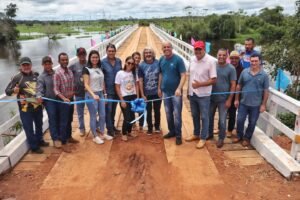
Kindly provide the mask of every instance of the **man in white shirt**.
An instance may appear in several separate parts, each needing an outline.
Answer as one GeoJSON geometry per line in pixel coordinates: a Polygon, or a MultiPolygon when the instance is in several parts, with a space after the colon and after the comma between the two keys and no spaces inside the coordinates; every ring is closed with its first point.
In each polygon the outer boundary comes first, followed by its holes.
{"type": "Polygon", "coordinates": [[[205,52],[205,43],[202,41],[197,41],[194,45],[194,54],[196,55],[191,58],[189,70],[189,83],[188,94],[190,97],[190,105],[193,119],[194,129],[194,134],[186,139],[187,142],[195,141],[196,140],[200,140],[196,147],[200,149],[205,146],[206,139],[208,135],[209,120],[209,116],[210,98],[212,89],[212,85],[215,84],[217,75],[216,70],[216,66],[217,60],[213,57],[209,55],[205,52]],[[200,132],[200,114],[202,122],[201,135],[200,132]]]}

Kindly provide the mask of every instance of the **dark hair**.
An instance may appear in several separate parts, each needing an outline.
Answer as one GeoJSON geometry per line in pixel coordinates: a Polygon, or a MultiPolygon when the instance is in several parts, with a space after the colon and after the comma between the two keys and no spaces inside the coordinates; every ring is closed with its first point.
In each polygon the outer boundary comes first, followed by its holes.
{"type": "Polygon", "coordinates": [[[106,46],[106,50],[107,52],[108,48],[114,48],[112,49],[116,50],[116,46],[114,44],[110,43],[106,46]]]}
{"type": "Polygon", "coordinates": [[[98,55],[99,59],[99,61],[97,65],[100,69],[101,67],[100,55],[99,52],[95,50],[91,50],[88,56],[88,60],[87,65],[89,68],[92,68],[91,57],[94,53],[95,54],[98,55]]]}
{"type": "Polygon", "coordinates": [[[58,56],[58,61],[60,61],[61,56],[67,56],[68,57],[67,53],[63,52],[61,52],[58,56]]]}
{"type": "Polygon", "coordinates": [[[135,58],[133,57],[137,55],[141,57],[141,54],[137,51],[133,53],[131,57],[133,58],[135,58]]]}
{"type": "Polygon", "coordinates": [[[227,53],[227,49],[225,48],[221,48],[217,50],[219,51],[217,52],[222,51],[227,53]]]}
{"type": "MultiPolygon", "coordinates": [[[[125,60],[124,66],[123,70],[126,71],[127,61],[131,59],[134,60],[132,56],[128,56],[125,60]]],[[[136,80],[136,70],[135,65],[133,65],[132,72],[135,82],[136,80]]]]}
{"type": "Polygon", "coordinates": [[[258,57],[261,62],[262,58],[261,54],[260,54],[256,52],[252,53],[250,56],[250,58],[257,57],[258,57]]]}
{"type": "Polygon", "coordinates": [[[255,41],[254,38],[250,38],[252,37],[248,38],[244,41],[251,41],[254,45],[255,41]]]}

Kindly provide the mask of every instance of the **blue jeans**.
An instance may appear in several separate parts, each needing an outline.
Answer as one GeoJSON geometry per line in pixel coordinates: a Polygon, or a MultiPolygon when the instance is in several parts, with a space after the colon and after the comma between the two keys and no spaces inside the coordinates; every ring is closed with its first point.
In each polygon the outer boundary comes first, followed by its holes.
{"type": "Polygon", "coordinates": [[[213,136],[214,120],[215,113],[217,108],[218,108],[219,117],[219,121],[218,125],[219,129],[219,140],[224,140],[226,135],[226,125],[227,109],[225,106],[225,102],[215,102],[211,101],[210,104],[210,112],[209,117],[210,115],[209,122],[209,135],[210,137],[213,136]]]}
{"type": "Polygon", "coordinates": [[[203,97],[199,97],[195,95],[197,94],[193,94],[193,96],[190,96],[190,106],[193,119],[194,129],[194,135],[199,137],[200,135],[200,114],[201,116],[202,125],[201,134],[201,139],[205,141],[208,135],[209,121],[209,114],[210,100],[210,96],[203,97]]]}
{"type": "MultiPolygon", "coordinates": [[[[169,132],[172,135],[176,136],[176,138],[181,138],[182,134],[181,130],[182,128],[182,96],[174,96],[174,97],[166,99],[164,99],[164,103],[167,120],[169,132]]],[[[164,98],[169,97],[174,95],[167,95],[166,93],[162,93],[164,98]]]]}
{"type": "MultiPolygon", "coordinates": [[[[90,119],[90,127],[92,132],[94,136],[97,136],[96,128],[97,129],[98,127],[103,134],[105,130],[105,102],[100,100],[101,101],[96,101],[87,103],[88,111],[89,109],[90,119]],[[99,117],[99,119],[97,119],[97,114],[99,117]]],[[[97,92],[94,92],[95,95],[98,95],[102,100],[104,97],[103,92],[101,91],[97,92]]],[[[93,98],[87,91],[86,94],[85,98],[88,99],[93,99],[93,98]]]]}
{"type": "Polygon", "coordinates": [[[39,145],[43,140],[43,132],[42,128],[43,124],[43,111],[41,105],[36,111],[32,112],[24,112],[20,110],[19,109],[21,121],[27,138],[27,141],[29,145],[31,150],[35,150],[39,149],[39,145]],[[34,132],[33,123],[35,126],[35,130],[34,132]]]}
{"type": "Polygon", "coordinates": [[[237,122],[237,135],[239,139],[245,139],[250,141],[254,131],[260,112],[260,106],[254,106],[256,107],[249,106],[242,104],[240,104],[238,109],[237,122]],[[247,115],[249,123],[245,133],[244,135],[244,126],[247,115]]]}
{"type": "Polygon", "coordinates": [[[58,126],[59,133],[62,144],[66,144],[67,143],[67,139],[69,139],[71,129],[70,128],[71,120],[73,119],[70,119],[70,113],[72,109],[73,105],[71,105],[63,103],[59,103],[58,114],[59,121],[58,126]]]}
{"type": "MultiPolygon", "coordinates": [[[[84,111],[85,103],[78,103],[80,104],[76,104],[76,108],[79,122],[79,129],[81,130],[85,130],[84,117],[84,111]]],[[[85,97],[77,96],[75,96],[75,101],[78,101],[85,100],[85,97]]]]}
{"type": "MultiPolygon", "coordinates": [[[[116,110],[117,106],[118,103],[114,102],[107,102],[107,103],[105,107],[106,113],[106,126],[109,133],[113,133],[114,131],[114,127],[116,110]]],[[[109,99],[119,100],[118,96],[113,94],[108,94],[107,97],[109,99]]]]}
{"type": "Polygon", "coordinates": [[[58,140],[60,139],[59,132],[59,125],[58,127],[59,121],[59,111],[58,113],[59,107],[59,103],[51,101],[45,101],[44,104],[46,111],[47,111],[49,124],[50,134],[53,141],[58,140]]]}

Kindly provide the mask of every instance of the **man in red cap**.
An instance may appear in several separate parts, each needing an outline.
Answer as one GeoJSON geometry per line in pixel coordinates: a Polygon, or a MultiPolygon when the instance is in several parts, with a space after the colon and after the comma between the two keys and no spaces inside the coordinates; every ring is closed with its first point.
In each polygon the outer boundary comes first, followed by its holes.
{"type": "Polygon", "coordinates": [[[197,41],[194,45],[194,54],[196,55],[191,58],[189,69],[189,83],[188,94],[190,97],[190,105],[193,119],[194,129],[194,134],[186,139],[187,142],[195,141],[196,140],[200,140],[196,147],[200,149],[205,146],[206,139],[208,135],[209,121],[209,116],[210,98],[212,89],[212,85],[216,82],[217,73],[216,70],[216,66],[217,60],[205,52],[205,43],[202,41],[197,41]],[[200,114],[202,122],[201,135],[200,132],[200,114]]]}

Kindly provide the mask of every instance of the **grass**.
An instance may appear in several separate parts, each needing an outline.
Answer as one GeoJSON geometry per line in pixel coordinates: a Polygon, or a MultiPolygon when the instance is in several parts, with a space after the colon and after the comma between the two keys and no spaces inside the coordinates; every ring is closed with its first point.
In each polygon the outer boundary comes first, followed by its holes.
{"type": "Polygon", "coordinates": [[[35,36],[27,35],[20,35],[18,38],[18,40],[29,40],[41,38],[46,36],[44,35],[39,35],[35,36]]]}
{"type": "MultiPolygon", "coordinates": [[[[31,32],[43,33],[45,28],[45,25],[39,24],[33,24],[32,26],[28,26],[24,24],[18,24],[17,26],[17,30],[21,33],[33,33],[31,32]]],[[[78,33],[79,31],[74,30],[73,27],[69,26],[67,26],[64,24],[60,25],[49,25],[52,26],[56,29],[59,30],[59,34],[67,34],[78,33]]]]}
{"type": "Polygon", "coordinates": [[[259,41],[260,35],[261,34],[255,31],[251,30],[250,32],[245,34],[241,34],[237,33],[236,38],[224,39],[224,40],[237,42],[238,43],[244,43],[245,39],[250,38],[254,38],[255,41],[259,41]]]}

